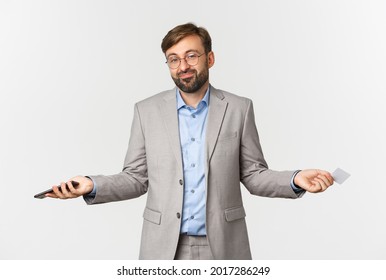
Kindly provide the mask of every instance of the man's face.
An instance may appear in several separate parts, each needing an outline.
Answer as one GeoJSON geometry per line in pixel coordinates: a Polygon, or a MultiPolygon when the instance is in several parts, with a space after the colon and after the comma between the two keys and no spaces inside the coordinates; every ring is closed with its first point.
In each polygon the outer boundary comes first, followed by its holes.
{"type": "Polygon", "coordinates": [[[213,66],[214,62],[214,56],[213,52],[206,54],[200,37],[194,35],[186,37],[166,51],[166,58],[168,59],[174,57],[181,59],[179,67],[175,69],[170,69],[171,76],[178,88],[185,93],[195,93],[201,89],[208,81],[209,77],[209,68],[213,66]],[[201,55],[198,59],[198,63],[195,65],[189,65],[184,58],[190,54],[197,55],[201,55]]]}

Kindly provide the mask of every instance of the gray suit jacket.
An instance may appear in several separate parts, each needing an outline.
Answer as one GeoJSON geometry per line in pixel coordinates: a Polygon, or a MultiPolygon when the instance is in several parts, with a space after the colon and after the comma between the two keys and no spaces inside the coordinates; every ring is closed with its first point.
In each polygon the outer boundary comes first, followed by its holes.
{"type": "MultiPolygon", "coordinates": [[[[255,123],[252,101],[248,99],[211,87],[207,125],[206,154],[206,167],[205,174],[207,190],[206,201],[206,227],[208,240],[214,259],[251,259],[251,256],[240,187],[241,181],[251,194],[268,197],[298,198],[290,186],[290,182],[293,171],[274,171],[269,169],[263,156],[255,123]]],[[[183,166],[180,146],[176,97],[176,88],[158,94],[136,104],[128,150],[125,159],[123,171],[119,174],[108,176],[90,176],[98,186],[95,199],[86,199],[87,204],[95,204],[134,198],[147,193],[147,202],[143,214],[143,225],[139,259],[174,259],[180,232],[181,221],[180,216],[183,205],[183,166]]]]}

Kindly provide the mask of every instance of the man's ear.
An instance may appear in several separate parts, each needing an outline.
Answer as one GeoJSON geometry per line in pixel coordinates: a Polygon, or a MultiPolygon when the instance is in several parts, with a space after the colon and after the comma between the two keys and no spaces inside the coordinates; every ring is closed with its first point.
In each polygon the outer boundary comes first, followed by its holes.
{"type": "Polygon", "coordinates": [[[208,68],[210,68],[214,65],[215,61],[215,56],[213,52],[214,51],[210,51],[207,56],[208,56],[208,68]]]}

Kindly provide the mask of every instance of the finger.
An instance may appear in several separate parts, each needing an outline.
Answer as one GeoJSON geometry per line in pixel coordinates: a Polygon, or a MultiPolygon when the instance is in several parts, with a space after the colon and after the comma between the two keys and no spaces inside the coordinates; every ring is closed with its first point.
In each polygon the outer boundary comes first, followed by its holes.
{"type": "MultiPolygon", "coordinates": [[[[48,192],[50,193],[46,193],[45,196],[45,197],[54,198],[60,198],[53,192],[48,192]]],[[[52,188],[53,190],[54,185],[52,188]]]]}
{"type": "Polygon", "coordinates": [[[61,185],[61,190],[64,197],[64,198],[68,198],[69,196],[69,194],[66,183],[62,182],[61,185]]]}
{"type": "Polygon", "coordinates": [[[61,191],[59,190],[58,186],[54,186],[52,187],[53,191],[53,195],[54,193],[57,197],[58,198],[63,199],[65,198],[61,191]]]}
{"type": "Polygon", "coordinates": [[[322,180],[327,187],[331,186],[332,184],[327,177],[322,175],[318,175],[318,178],[322,180]]]}
{"type": "Polygon", "coordinates": [[[319,181],[315,179],[312,180],[311,183],[312,181],[312,186],[310,192],[315,193],[321,192],[322,188],[319,181]]]}
{"type": "Polygon", "coordinates": [[[76,197],[79,196],[77,188],[76,190],[72,183],[72,181],[68,181],[70,182],[67,182],[67,185],[69,190],[72,197],[76,197]]]}
{"type": "Polygon", "coordinates": [[[327,188],[327,186],[323,180],[317,177],[318,178],[313,179],[319,184],[320,188],[319,192],[322,192],[326,190],[327,188]]]}
{"type": "Polygon", "coordinates": [[[328,185],[332,185],[334,181],[333,177],[332,177],[331,173],[328,172],[323,170],[318,170],[318,173],[323,176],[324,176],[328,179],[329,183],[328,185]]]}

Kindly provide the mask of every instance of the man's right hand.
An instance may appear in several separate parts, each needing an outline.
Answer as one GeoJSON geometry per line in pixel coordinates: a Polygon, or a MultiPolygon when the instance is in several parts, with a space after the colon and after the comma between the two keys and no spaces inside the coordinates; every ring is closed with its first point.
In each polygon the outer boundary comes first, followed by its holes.
{"type": "Polygon", "coordinates": [[[93,189],[93,184],[92,180],[86,177],[82,176],[77,176],[72,178],[66,183],[62,182],[60,186],[61,188],[60,190],[57,185],[52,187],[53,191],[54,192],[48,193],[46,195],[46,197],[57,198],[61,199],[76,198],[83,195],[89,194],[93,189]],[[75,188],[74,187],[71,182],[71,181],[75,181],[79,183],[79,186],[75,188]]]}

